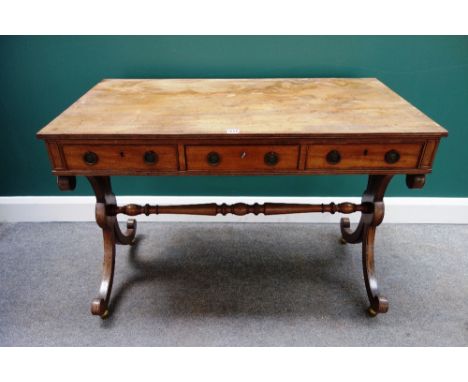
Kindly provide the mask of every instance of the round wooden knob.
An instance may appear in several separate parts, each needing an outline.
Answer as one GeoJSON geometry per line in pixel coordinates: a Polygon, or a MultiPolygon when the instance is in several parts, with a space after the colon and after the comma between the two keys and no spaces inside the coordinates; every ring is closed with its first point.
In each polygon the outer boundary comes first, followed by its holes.
{"type": "Polygon", "coordinates": [[[143,158],[145,163],[150,164],[155,164],[158,160],[158,155],[153,151],[146,151],[144,154],[143,158]]]}
{"type": "Polygon", "coordinates": [[[207,160],[210,165],[215,166],[219,164],[221,159],[220,155],[216,152],[209,152],[207,156],[207,160]]]}
{"type": "Polygon", "coordinates": [[[276,165],[279,161],[279,156],[277,153],[273,152],[269,152],[265,154],[264,159],[265,163],[268,165],[272,166],[276,165]]]}
{"type": "Polygon", "coordinates": [[[400,159],[400,154],[395,150],[389,150],[385,155],[385,161],[389,164],[393,164],[399,161],[400,159]]]}
{"type": "Polygon", "coordinates": [[[91,165],[95,165],[98,161],[98,155],[90,150],[83,155],[83,159],[86,164],[91,165]]]}
{"type": "Polygon", "coordinates": [[[341,155],[338,150],[333,150],[329,152],[326,157],[327,162],[331,164],[338,164],[341,160],[341,155]]]}

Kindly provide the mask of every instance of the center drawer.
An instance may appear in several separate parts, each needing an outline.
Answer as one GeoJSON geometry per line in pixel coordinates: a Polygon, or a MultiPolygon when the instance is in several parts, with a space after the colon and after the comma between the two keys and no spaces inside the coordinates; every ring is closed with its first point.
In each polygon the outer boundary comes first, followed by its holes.
{"type": "Polygon", "coordinates": [[[186,156],[187,170],[192,171],[208,171],[212,172],[223,171],[243,171],[247,172],[252,171],[281,171],[298,169],[299,145],[202,145],[187,145],[185,148],[186,156]]]}

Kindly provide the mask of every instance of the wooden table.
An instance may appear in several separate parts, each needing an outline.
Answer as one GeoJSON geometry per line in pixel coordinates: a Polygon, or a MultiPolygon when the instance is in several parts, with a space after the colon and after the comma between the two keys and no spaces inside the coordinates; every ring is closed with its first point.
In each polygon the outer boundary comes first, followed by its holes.
{"type": "Polygon", "coordinates": [[[374,240],[376,228],[384,218],[384,193],[394,174],[405,174],[408,188],[422,188],[425,182],[425,174],[430,173],[440,139],[448,132],[376,79],[197,79],[139,80],[109,79],[99,83],[37,134],[46,144],[54,175],[61,190],[74,190],[77,175],[87,176],[96,196],[96,222],[103,230],[104,244],[104,264],[99,297],[92,301],[91,312],[104,318],[108,313],[115,261],[115,244],[133,244],[136,231],[136,220],[128,219],[126,232],[122,232],[115,217],[119,214],[134,215],[146,214],[244,215],[250,213],[267,215],[311,212],[344,213],[361,212],[360,223],[351,231],[349,219],[341,218],[342,242],[362,243],[364,280],[370,304],[369,313],[374,315],[388,311],[388,300],[379,294],[374,268],[374,240]],[[248,175],[369,174],[368,183],[360,204],[253,204],[218,205],[214,204],[169,206],[135,205],[118,206],[111,187],[110,176],[115,175],[248,175]]]}

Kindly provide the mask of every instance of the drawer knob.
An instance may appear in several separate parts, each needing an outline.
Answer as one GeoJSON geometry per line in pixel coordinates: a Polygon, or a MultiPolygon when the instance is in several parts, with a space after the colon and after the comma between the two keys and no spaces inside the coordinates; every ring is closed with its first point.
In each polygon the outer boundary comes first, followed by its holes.
{"type": "Polygon", "coordinates": [[[144,154],[143,158],[145,163],[150,164],[155,164],[158,160],[158,155],[153,151],[146,151],[144,154]]]}
{"type": "Polygon", "coordinates": [[[341,160],[341,155],[338,150],[333,150],[329,152],[326,157],[327,162],[331,164],[338,164],[341,160]]]}
{"type": "Polygon", "coordinates": [[[273,152],[269,152],[265,154],[264,159],[265,163],[268,165],[272,166],[276,165],[279,161],[279,157],[277,153],[273,152]]]}
{"type": "Polygon", "coordinates": [[[393,164],[399,161],[400,159],[400,154],[395,150],[389,150],[385,155],[385,161],[389,164],[393,164]]]}
{"type": "Polygon", "coordinates": [[[219,164],[221,159],[219,154],[216,152],[209,152],[207,156],[207,160],[210,165],[215,166],[219,164]]]}
{"type": "Polygon", "coordinates": [[[83,159],[86,164],[91,165],[95,165],[98,161],[98,155],[90,150],[83,155],[83,159]]]}

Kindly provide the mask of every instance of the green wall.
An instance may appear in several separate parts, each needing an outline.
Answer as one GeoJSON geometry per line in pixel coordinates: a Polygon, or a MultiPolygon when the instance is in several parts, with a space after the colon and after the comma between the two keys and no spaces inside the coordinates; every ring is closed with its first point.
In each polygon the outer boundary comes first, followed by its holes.
{"type": "MultiPolygon", "coordinates": [[[[403,176],[395,177],[387,196],[419,196],[468,197],[467,147],[468,141],[468,37],[422,36],[346,36],[340,37],[316,36],[144,36],[16,37],[2,36],[0,40],[0,195],[65,195],[56,188],[43,142],[35,139],[35,133],[102,78],[274,77],[377,77],[449,130],[449,138],[442,141],[434,168],[423,190],[406,190],[403,176]]],[[[198,177],[166,177],[121,177],[114,180],[114,189],[118,194],[209,195],[360,195],[365,184],[364,176],[198,177]]],[[[80,177],[75,195],[90,195],[90,186],[80,177]]]]}

